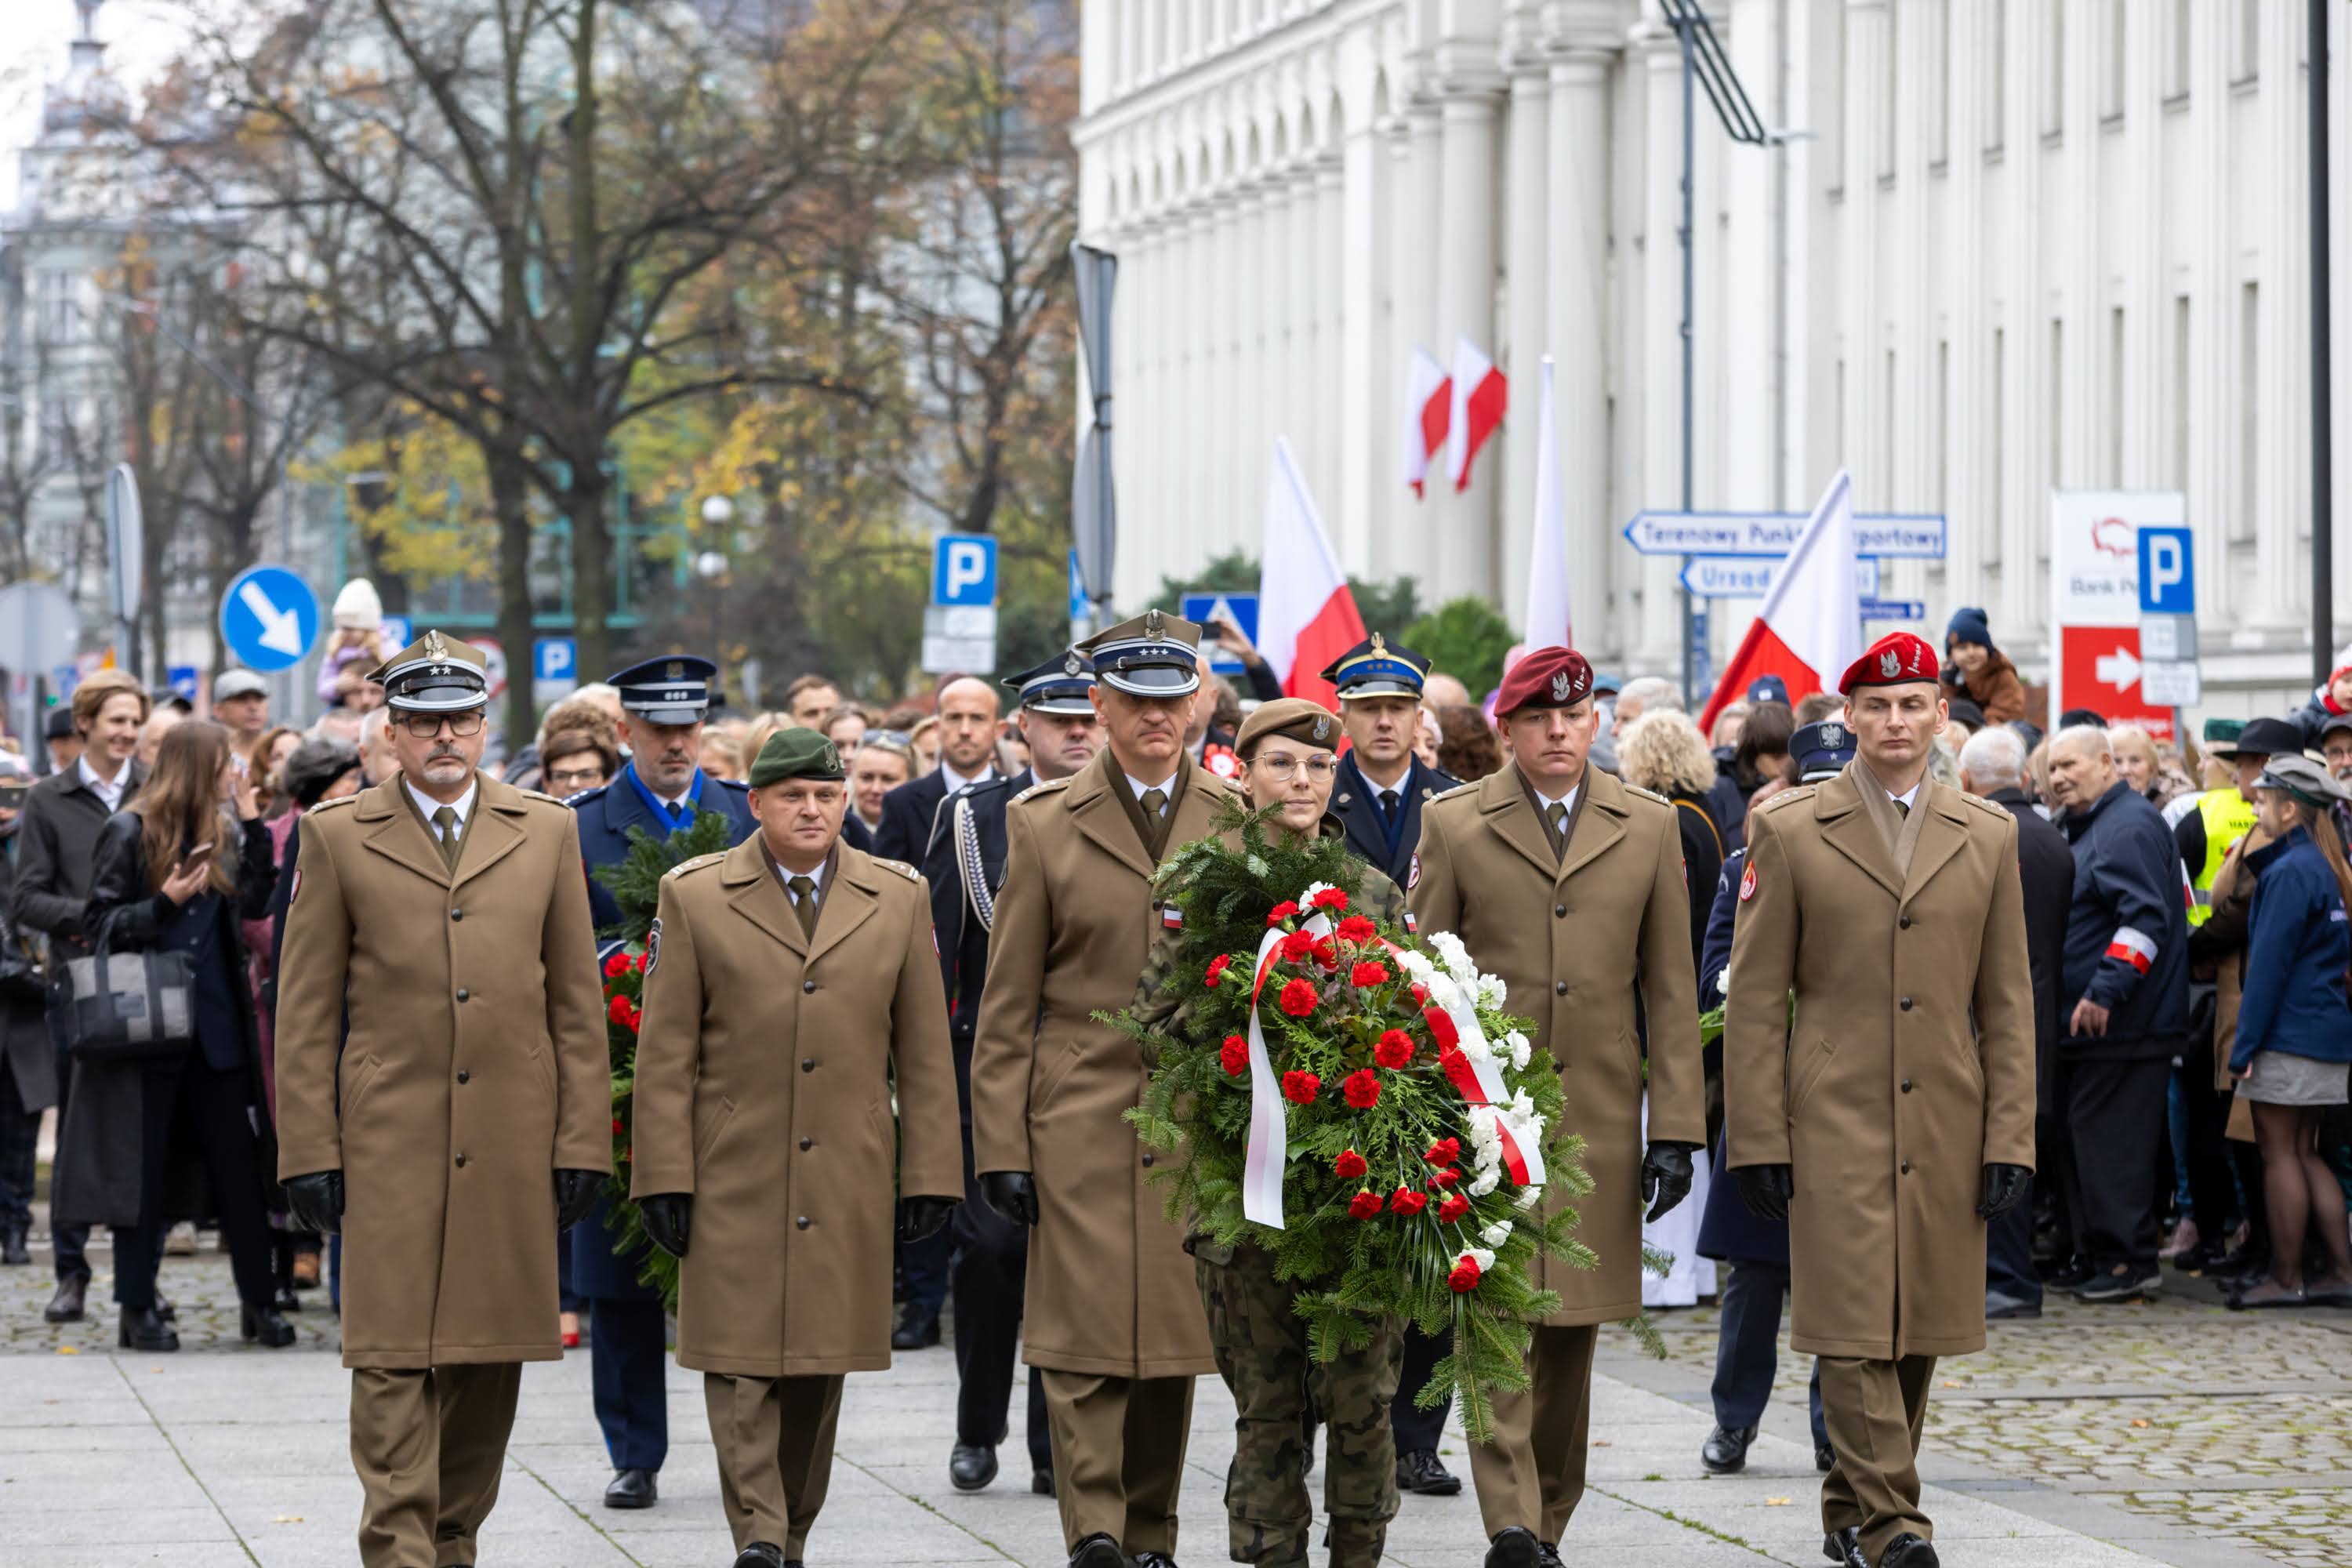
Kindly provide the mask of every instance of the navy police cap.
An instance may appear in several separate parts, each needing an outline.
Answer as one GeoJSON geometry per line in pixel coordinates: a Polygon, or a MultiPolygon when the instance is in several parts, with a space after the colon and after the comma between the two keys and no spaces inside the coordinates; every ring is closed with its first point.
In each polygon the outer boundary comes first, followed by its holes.
{"type": "Polygon", "coordinates": [[[709,659],[687,655],[666,655],[646,660],[613,674],[607,679],[618,691],[622,708],[655,725],[688,725],[702,721],[712,700],[711,684],[719,668],[709,659]]]}
{"type": "Polygon", "coordinates": [[[1027,670],[1005,679],[1002,684],[1016,692],[1018,706],[1037,712],[1062,716],[1092,718],[1094,712],[1089,694],[1096,679],[1091,661],[1073,647],[1027,670]]]}
{"type": "Polygon", "coordinates": [[[1856,734],[1853,729],[1836,717],[1799,727],[1791,737],[1788,752],[1798,763],[1801,778],[1809,781],[1835,774],[1856,756],[1856,734]]]}
{"type": "Polygon", "coordinates": [[[1420,699],[1431,661],[1407,648],[1388,643],[1381,633],[1375,632],[1322,671],[1320,679],[1332,684],[1341,700],[1389,696],[1420,699]]]}

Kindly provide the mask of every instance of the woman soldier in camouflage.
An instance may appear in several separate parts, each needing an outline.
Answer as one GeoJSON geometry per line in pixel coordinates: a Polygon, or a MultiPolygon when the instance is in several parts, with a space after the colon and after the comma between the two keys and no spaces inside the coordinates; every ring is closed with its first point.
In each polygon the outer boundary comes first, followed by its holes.
{"type": "MultiPolygon", "coordinates": [[[[1270,1257],[1254,1247],[1224,1247],[1197,1230],[1188,1236],[1218,1366],[1236,1403],[1236,1447],[1225,1489],[1232,1560],[1270,1568],[1305,1568],[1314,1512],[1306,1480],[1309,1404],[1328,1425],[1325,1486],[1331,1568],[1370,1568],[1381,1561],[1387,1524],[1399,1509],[1390,1409],[1399,1380],[1402,1325],[1383,1321],[1366,1344],[1322,1363],[1310,1358],[1307,1323],[1292,1310],[1298,1285],[1275,1279],[1270,1257]]],[[[1261,704],[1243,724],[1236,740],[1241,787],[1253,808],[1280,804],[1274,833],[1341,838],[1345,829],[1326,810],[1334,786],[1340,725],[1335,715],[1309,700],[1284,699],[1261,704]]],[[[1181,955],[1181,930],[1161,930],[1139,984],[1132,1016],[1147,1027],[1181,1036],[1188,1021],[1175,978],[1181,955]]],[[[1349,908],[1389,926],[1404,926],[1408,919],[1403,894],[1381,871],[1359,862],[1362,884],[1349,908]]],[[[1268,907],[1297,889],[1267,889],[1268,907]]]]}

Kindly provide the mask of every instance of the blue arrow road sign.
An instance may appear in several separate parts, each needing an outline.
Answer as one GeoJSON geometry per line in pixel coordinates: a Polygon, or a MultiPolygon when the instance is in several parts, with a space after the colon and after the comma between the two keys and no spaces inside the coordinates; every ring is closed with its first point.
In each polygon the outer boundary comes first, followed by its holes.
{"type": "Polygon", "coordinates": [[[1892,600],[1865,597],[1861,602],[1861,617],[1866,621],[1897,621],[1916,622],[1926,619],[1925,602],[1910,600],[1892,600]]]}
{"type": "Polygon", "coordinates": [[[220,629],[230,652],[238,663],[256,671],[272,671],[291,667],[307,656],[316,640],[321,621],[318,598],[301,577],[283,566],[263,565],[248,569],[234,579],[224,595],[218,613],[220,629]]]}
{"type": "Polygon", "coordinates": [[[192,703],[195,701],[199,689],[199,672],[194,666],[171,666],[167,670],[167,685],[175,694],[192,703]]]}
{"type": "MultiPolygon", "coordinates": [[[[1182,618],[1205,626],[1212,618],[1230,621],[1255,643],[1259,619],[1259,595],[1247,593],[1185,595],[1181,602],[1182,618]]],[[[1202,645],[1212,652],[1212,668],[1219,673],[1236,673],[1244,668],[1239,658],[1210,642],[1204,635],[1202,645]]]]}
{"type": "Polygon", "coordinates": [[[2144,615],[2194,615],[2196,608],[2195,575],[2191,530],[2186,527],[2140,527],[2137,537],[2139,608],[2144,615]]]}
{"type": "Polygon", "coordinates": [[[403,649],[415,640],[412,617],[405,616],[384,616],[380,622],[381,630],[387,644],[394,652],[403,649]]]}
{"type": "Polygon", "coordinates": [[[951,533],[940,536],[935,542],[931,603],[942,606],[966,607],[992,605],[996,600],[997,541],[992,536],[951,533]]]}
{"type": "MultiPolygon", "coordinates": [[[[1793,547],[1810,517],[1800,513],[1676,512],[1645,511],[1637,514],[1622,531],[1636,551],[1647,554],[1689,554],[1783,556],[1793,547]]],[[[1915,558],[1942,558],[1946,552],[1946,520],[1942,514],[1856,514],[1855,521],[1857,555],[1915,558]]]]}
{"type": "MultiPolygon", "coordinates": [[[[1762,556],[1694,556],[1685,563],[1680,579],[1690,593],[1698,597],[1761,597],[1768,594],[1783,563],[1780,558],[1762,556]]],[[[1874,597],[1880,589],[1879,563],[1874,556],[1855,561],[1857,593],[1864,598],[1874,597]]]]}

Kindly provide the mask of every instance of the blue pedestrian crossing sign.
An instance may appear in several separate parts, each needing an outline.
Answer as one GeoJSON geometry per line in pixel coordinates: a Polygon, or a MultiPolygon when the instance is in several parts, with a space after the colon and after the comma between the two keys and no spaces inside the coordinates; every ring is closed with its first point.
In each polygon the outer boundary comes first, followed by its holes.
{"type": "MultiPolygon", "coordinates": [[[[1230,622],[1255,644],[1258,628],[1260,601],[1258,594],[1236,593],[1186,595],[1180,603],[1182,618],[1206,627],[1213,619],[1230,622]]],[[[1211,653],[1211,668],[1220,674],[1236,673],[1244,668],[1240,659],[1203,635],[1202,647],[1211,653]]]]}
{"type": "Polygon", "coordinates": [[[318,598],[302,578],[283,566],[261,565],[247,569],[232,581],[223,596],[217,616],[223,638],[236,662],[258,672],[288,668],[306,657],[317,641],[321,618],[318,598]]]}

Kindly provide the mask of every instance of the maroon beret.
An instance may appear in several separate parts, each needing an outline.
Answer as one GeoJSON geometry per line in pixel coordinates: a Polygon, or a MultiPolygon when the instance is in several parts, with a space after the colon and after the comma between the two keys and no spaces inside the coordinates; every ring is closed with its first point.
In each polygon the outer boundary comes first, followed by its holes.
{"type": "Polygon", "coordinates": [[[1497,694],[1495,712],[1499,720],[1526,708],[1568,708],[1591,695],[1593,683],[1593,669],[1583,655],[1567,647],[1553,646],[1533,649],[1525,654],[1505,678],[1497,694]]]}
{"type": "Polygon", "coordinates": [[[1937,681],[1940,668],[1935,650],[1927,641],[1908,632],[1895,632],[1878,640],[1845,670],[1838,687],[1841,695],[1851,695],[1857,688],[1937,681]]]}

